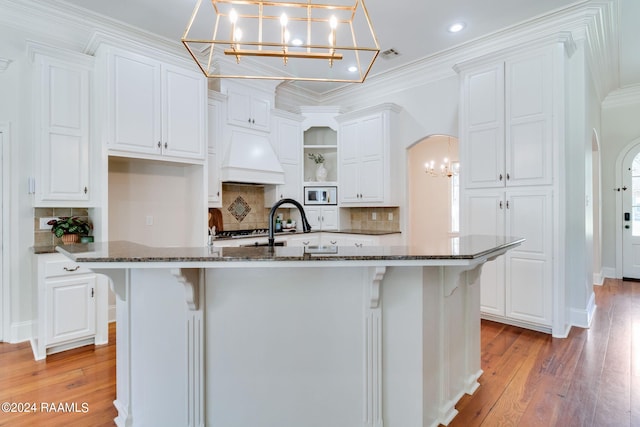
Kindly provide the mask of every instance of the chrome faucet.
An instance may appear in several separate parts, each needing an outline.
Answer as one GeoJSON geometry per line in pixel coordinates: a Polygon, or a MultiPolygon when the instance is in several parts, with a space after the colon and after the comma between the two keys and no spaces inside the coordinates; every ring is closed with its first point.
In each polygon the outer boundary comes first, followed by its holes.
{"type": "Polygon", "coordinates": [[[294,205],[299,211],[301,215],[303,230],[306,234],[311,231],[311,227],[307,219],[303,208],[301,204],[295,200],[288,198],[284,198],[275,203],[272,207],[269,214],[268,235],[268,243],[269,247],[274,247],[275,242],[274,233],[275,223],[274,225],[275,215],[276,210],[282,205],[289,203],[294,205]]]}

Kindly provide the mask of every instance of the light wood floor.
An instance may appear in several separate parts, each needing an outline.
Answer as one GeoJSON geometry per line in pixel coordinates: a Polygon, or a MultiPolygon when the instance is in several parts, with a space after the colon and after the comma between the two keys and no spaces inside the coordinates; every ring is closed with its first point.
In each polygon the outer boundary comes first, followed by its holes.
{"type": "MultiPolygon", "coordinates": [[[[482,322],[482,366],[484,373],[480,380],[481,386],[473,396],[465,396],[457,406],[460,412],[449,426],[558,426],[610,426],[615,427],[640,426],[640,283],[607,280],[604,286],[595,288],[597,311],[590,330],[573,328],[568,339],[553,339],[548,335],[490,322],[482,322]]],[[[16,414],[0,412],[0,426],[112,426],[116,412],[111,402],[115,399],[115,328],[110,326],[110,345],[98,347],[86,347],[51,356],[46,361],[34,362],[29,344],[0,344],[0,402],[69,403],[88,404],[88,413],[32,413],[16,414]]]]}

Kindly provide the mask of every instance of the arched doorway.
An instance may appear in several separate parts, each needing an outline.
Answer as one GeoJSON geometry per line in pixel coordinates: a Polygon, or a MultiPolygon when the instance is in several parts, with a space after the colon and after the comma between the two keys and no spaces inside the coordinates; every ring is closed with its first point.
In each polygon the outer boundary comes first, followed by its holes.
{"type": "Polygon", "coordinates": [[[459,184],[457,172],[458,166],[458,139],[448,135],[432,135],[419,141],[410,147],[407,154],[408,170],[408,221],[407,244],[413,246],[419,246],[430,240],[459,234],[459,184]],[[453,172],[449,174],[441,173],[443,164],[447,168],[453,172]],[[427,171],[433,164],[433,174],[427,171]]]}

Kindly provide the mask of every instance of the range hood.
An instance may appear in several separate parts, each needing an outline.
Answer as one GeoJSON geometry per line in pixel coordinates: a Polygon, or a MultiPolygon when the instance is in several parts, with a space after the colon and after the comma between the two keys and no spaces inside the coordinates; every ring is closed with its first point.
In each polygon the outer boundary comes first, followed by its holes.
{"type": "Polygon", "coordinates": [[[284,171],[267,137],[262,135],[237,130],[233,130],[227,147],[221,170],[221,181],[226,182],[261,184],[284,184],[284,171]]]}

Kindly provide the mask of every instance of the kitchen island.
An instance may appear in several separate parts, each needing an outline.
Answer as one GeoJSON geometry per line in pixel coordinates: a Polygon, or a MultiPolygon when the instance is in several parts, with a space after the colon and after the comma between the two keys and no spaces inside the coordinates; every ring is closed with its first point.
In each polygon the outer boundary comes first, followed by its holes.
{"type": "Polygon", "coordinates": [[[126,242],[118,242],[58,247],[58,251],[87,267],[110,276],[117,300],[117,426],[309,427],[352,427],[357,426],[414,427],[447,425],[456,414],[455,405],[464,393],[474,393],[480,374],[480,325],[479,278],[482,265],[522,243],[522,239],[497,236],[467,236],[426,243],[421,247],[388,246],[336,247],[153,248],[126,242]]]}

